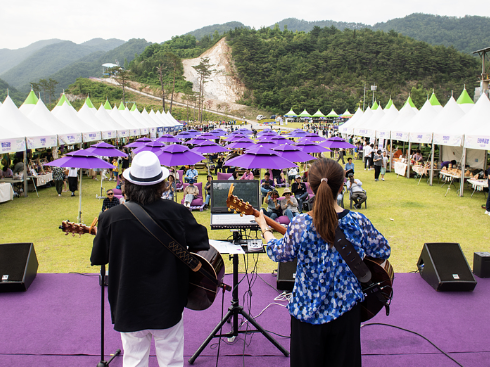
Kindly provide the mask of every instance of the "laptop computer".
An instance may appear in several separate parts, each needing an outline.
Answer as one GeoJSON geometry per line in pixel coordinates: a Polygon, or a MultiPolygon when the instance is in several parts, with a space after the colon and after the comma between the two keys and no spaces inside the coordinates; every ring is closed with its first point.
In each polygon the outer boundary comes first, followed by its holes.
{"type": "Polygon", "coordinates": [[[226,202],[231,184],[235,185],[234,186],[233,196],[234,195],[248,203],[256,209],[260,211],[259,190],[259,180],[213,180],[211,183],[211,229],[258,229],[258,226],[253,215],[245,215],[241,216],[228,211],[226,202]]]}

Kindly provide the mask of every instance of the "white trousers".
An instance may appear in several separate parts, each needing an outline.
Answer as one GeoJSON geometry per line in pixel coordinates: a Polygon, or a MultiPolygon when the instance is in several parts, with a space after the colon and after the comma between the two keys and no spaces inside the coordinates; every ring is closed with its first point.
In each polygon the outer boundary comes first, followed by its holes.
{"type": "Polygon", "coordinates": [[[155,343],[157,360],[160,367],[182,367],[184,364],[183,358],[184,340],[184,332],[183,319],[173,327],[167,329],[149,330],[144,330],[133,332],[122,332],[121,337],[124,351],[123,362],[123,367],[148,367],[151,342],[153,337],[155,343]]]}

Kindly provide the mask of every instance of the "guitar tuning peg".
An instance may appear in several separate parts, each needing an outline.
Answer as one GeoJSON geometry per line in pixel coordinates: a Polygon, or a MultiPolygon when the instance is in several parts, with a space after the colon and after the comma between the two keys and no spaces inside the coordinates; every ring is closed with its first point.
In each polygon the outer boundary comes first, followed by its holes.
{"type": "Polygon", "coordinates": [[[234,210],[234,214],[237,214],[237,212],[238,211],[234,210]]]}
{"type": "Polygon", "coordinates": [[[243,213],[240,213],[240,217],[243,217],[243,213]]]}
{"type": "Polygon", "coordinates": [[[228,211],[231,212],[231,208],[229,206],[228,211]]]}
{"type": "Polygon", "coordinates": [[[233,201],[236,205],[237,201],[235,198],[233,201]]]}

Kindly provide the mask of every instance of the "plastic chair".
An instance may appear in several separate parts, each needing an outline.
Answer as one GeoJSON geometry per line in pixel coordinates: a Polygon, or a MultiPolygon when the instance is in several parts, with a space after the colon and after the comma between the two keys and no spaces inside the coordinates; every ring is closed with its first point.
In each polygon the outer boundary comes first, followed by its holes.
{"type": "MultiPolygon", "coordinates": [[[[352,198],[352,194],[351,190],[349,195],[350,205],[350,209],[354,208],[353,207],[353,202],[354,202],[352,198]]],[[[366,200],[364,202],[365,205],[365,209],[367,209],[367,194],[365,190],[362,191],[366,194],[366,200]]]]}
{"type": "MultiPolygon", "coordinates": [[[[190,209],[191,211],[197,209],[201,211],[203,211],[204,206],[204,202],[202,192],[202,182],[198,183],[194,185],[199,188],[199,193],[195,199],[191,202],[190,209]]],[[[183,191],[189,184],[184,182],[183,187],[183,191]]],[[[185,196],[181,199],[181,204],[184,204],[185,196]]]]}
{"type": "Polygon", "coordinates": [[[179,177],[180,178],[176,180],[176,191],[182,191],[184,187],[183,186],[183,174],[184,176],[183,170],[177,170],[179,177]]]}
{"type": "Polygon", "coordinates": [[[233,175],[230,173],[224,173],[218,172],[217,175],[217,180],[227,180],[233,175]]]}

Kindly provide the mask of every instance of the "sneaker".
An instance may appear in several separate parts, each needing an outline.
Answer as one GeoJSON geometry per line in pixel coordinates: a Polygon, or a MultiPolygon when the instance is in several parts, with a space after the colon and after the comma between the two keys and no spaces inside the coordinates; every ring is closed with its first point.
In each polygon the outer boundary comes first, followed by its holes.
{"type": "Polygon", "coordinates": [[[385,179],[383,178],[380,180],[385,181],[385,179]]]}
{"type": "Polygon", "coordinates": [[[58,194],[59,198],[61,195],[62,194],[58,194]]]}
{"type": "Polygon", "coordinates": [[[484,215],[485,214],[486,215],[490,215],[490,212],[486,210],[485,211],[484,215]]]}
{"type": "Polygon", "coordinates": [[[368,169],[365,168],[364,170],[366,171],[368,169]]]}
{"type": "Polygon", "coordinates": [[[375,181],[378,181],[378,179],[375,179],[375,181]]]}
{"type": "Polygon", "coordinates": [[[72,192],[71,196],[74,197],[76,195],[72,192]]]}

